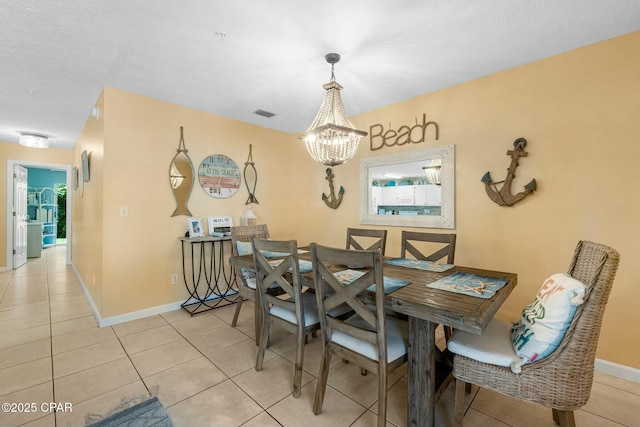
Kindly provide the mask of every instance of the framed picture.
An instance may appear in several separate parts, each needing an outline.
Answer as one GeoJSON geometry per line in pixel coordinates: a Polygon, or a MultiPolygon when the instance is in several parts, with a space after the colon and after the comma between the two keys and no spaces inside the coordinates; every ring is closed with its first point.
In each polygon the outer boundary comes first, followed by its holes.
{"type": "Polygon", "coordinates": [[[187,221],[189,233],[189,237],[191,238],[196,237],[203,237],[204,233],[202,225],[201,220],[200,218],[188,218],[187,221]]]}

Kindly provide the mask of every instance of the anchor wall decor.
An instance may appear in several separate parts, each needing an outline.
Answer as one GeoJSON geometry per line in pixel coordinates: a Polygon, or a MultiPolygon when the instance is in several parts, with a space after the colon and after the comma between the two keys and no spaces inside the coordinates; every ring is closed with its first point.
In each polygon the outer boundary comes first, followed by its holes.
{"type": "Polygon", "coordinates": [[[334,175],[331,168],[326,168],[326,175],[325,179],[329,181],[330,195],[328,196],[322,193],[322,199],[327,206],[333,209],[337,209],[341,203],[345,190],[341,185],[338,194],[337,198],[335,194],[335,189],[333,181],[334,175]]]}
{"type": "Polygon", "coordinates": [[[511,194],[511,185],[512,181],[515,176],[515,170],[518,165],[518,159],[521,157],[527,157],[528,153],[524,149],[527,144],[526,138],[519,138],[514,141],[514,146],[515,150],[510,150],[506,153],[512,158],[509,168],[507,170],[507,175],[504,181],[494,182],[490,176],[490,172],[486,172],[481,181],[484,183],[486,192],[490,199],[501,206],[511,206],[525,198],[528,195],[535,191],[537,187],[536,180],[532,179],[529,183],[524,186],[525,191],[520,192],[515,195],[511,194]],[[503,184],[499,190],[496,185],[503,184]]]}

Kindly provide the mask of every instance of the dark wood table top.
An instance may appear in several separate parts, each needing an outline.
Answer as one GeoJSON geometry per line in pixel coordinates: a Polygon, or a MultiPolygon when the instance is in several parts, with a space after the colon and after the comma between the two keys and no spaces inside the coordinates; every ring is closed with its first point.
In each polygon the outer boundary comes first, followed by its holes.
{"type": "MultiPolygon", "coordinates": [[[[387,295],[392,309],[397,312],[421,319],[430,321],[473,333],[480,334],[517,284],[517,277],[516,273],[510,273],[457,266],[445,272],[433,272],[424,270],[384,264],[383,269],[383,274],[388,277],[410,281],[410,284],[387,295]],[[463,272],[475,274],[486,277],[508,279],[507,284],[499,290],[490,298],[483,298],[427,287],[426,285],[455,272],[463,272]]],[[[250,269],[254,268],[252,255],[230,257],[229,264],[235,267],[250,269]]],[[[308,286],[314,280],[311,272],[303,275],[306,279],[304,285],[308,286]]],[[[301,253],[299,259],[310,260],[310,253],[301,253]]],[[[345,270],[348,266],[333,266],[336,271],[345,270]]]]}

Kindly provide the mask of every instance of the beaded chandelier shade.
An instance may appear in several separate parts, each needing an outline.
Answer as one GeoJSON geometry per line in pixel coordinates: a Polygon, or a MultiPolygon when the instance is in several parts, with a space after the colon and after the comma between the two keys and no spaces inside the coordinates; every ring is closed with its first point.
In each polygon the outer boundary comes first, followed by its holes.
{"type": "Polygon", "coordinates": [[[427,165],[423,167],[426,177],[428,184],[441,185],[441,177],[442,159],[437,158],[431,160],[427,165]]]}
{"type": "Polygon", "coordinates": [[[305,142],[308,152],[316,162],[332,166],[339,165],[345,163],[355,155],[361,138],[367,135],[367,132],[357,130],[347,117],[342,102],[340,92],[343,87],[336,82],[333,70],[334,64],[339,61],[340,55],[333,53],[325,55],[326,61],[332,64],[331,81],[323,86],[326,91],[321,107],[315,119],[305,134],[300,137],[305,142]]]}

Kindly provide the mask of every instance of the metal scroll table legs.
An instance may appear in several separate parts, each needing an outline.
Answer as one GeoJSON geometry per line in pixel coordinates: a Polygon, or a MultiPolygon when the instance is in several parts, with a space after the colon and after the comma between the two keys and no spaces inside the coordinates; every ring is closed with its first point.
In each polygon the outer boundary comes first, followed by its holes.
{"type": "Polygon", "coordinates": [[[237,291],[231,288],[232,271],[227,278],[227,272],[224,268],[224,242],[231,239],[182,239],[182,255],[183,279],[190,297],[180,307],[193,315],[231,304],[237,301],[237,291]]]}

